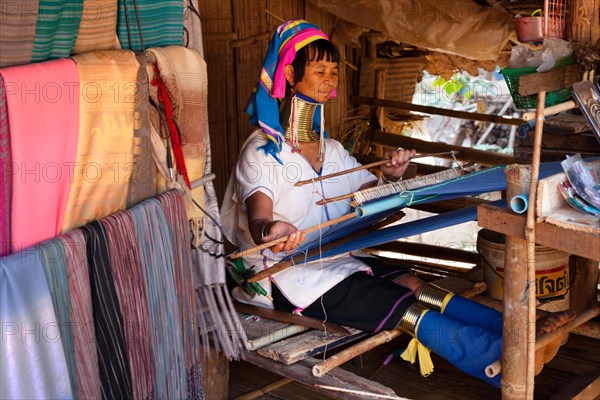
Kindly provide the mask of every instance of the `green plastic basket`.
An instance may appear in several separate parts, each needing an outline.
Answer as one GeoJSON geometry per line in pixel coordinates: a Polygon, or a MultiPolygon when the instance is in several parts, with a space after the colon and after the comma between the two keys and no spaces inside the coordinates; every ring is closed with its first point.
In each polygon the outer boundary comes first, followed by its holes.
{"type": "MultiPolygon", "coordinates": [[[[519,95],[519,80],[520,76],[535,73],[536,71],[536,67],[532,67],[530,68],[506,68],[501,70],[500,72],[504,77],[516,108],[523,109],[532,109],[537,107],[537,94],[523,96],[519,95]]],[[[571,98],[571,92],[569,87],[555,91],[546,93],[545,106],[552,106],[566,101],[571,98]]]]}

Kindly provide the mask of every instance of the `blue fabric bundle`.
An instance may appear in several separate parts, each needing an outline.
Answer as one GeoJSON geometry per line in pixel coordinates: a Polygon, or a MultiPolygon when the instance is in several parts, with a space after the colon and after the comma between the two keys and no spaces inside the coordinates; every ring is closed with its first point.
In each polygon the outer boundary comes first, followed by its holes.
{"type": "Polygon", "coordinates": [[[486,376],[485,367],[501,357],[502,345],[502,334],[488,330],[479,326],[467,325],[433,311],[428,311],[421,318],[417,332],[417,339],[423,344],[458,368],[467,373],[481,379],[498,388],[500,384],[501,376],[499,375],[491,379],[486,376]]]}

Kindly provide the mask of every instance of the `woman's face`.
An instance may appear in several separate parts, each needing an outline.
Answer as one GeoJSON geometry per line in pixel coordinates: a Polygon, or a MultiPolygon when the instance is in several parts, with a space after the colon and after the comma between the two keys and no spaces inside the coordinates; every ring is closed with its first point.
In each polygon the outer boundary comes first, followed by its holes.
{"type": "Polygon", "coordinates": [[[338,86],[338,63],[331,62],[323,59],[319,61],[311,61],[305,68],[305,72],[302,81],[297,82],[295,86],[295,91],[303,95],[311,98],[317,102],[324,103],[329,100],[332,93],[338,86]]]}

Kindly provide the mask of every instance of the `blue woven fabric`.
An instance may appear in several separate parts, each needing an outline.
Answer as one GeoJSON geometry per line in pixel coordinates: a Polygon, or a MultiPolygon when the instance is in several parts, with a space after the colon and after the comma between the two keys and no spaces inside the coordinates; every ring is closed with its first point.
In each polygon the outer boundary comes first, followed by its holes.
{"type": "Polygon", "coordinates": [[[422,317],[417,332],[417,339],[434,353],[444,358],[462,371],[479,378],[496,387],[500,387],[501,374],[491,379],[485,375],[485,367],[501,357],[502,345],[502,334],[477,326],[465,324],[433,311],[428,311],[422,317]]]}
{"type": "Polygon", "coordinates": [[[464,323],[478,325],[494,332],[501,333],[502,331],[503,318],[501,313],[491,308],[460,296],[454,295],[448,303],[443,313],[446,316],[464,323]]]}

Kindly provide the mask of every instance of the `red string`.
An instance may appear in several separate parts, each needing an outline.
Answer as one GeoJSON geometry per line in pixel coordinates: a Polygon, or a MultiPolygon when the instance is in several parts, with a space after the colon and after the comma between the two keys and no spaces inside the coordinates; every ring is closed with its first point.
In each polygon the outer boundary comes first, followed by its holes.
{"type": "Polygon", "coordinates": [[[163,104],[169,132],[169,138],[170,138],[177,167],[178,172],[182,175],[188,187],[191,189],[191,186],[186,167],[181,141],[177,127],[173,119],[173,112],[171,103],[166,86],[160,75],[160,71],[156,62],[154,64],[154,68],[155,74],[152,80],[151,84],[158,87],[157,96],[159,103],[163,104]]]}

